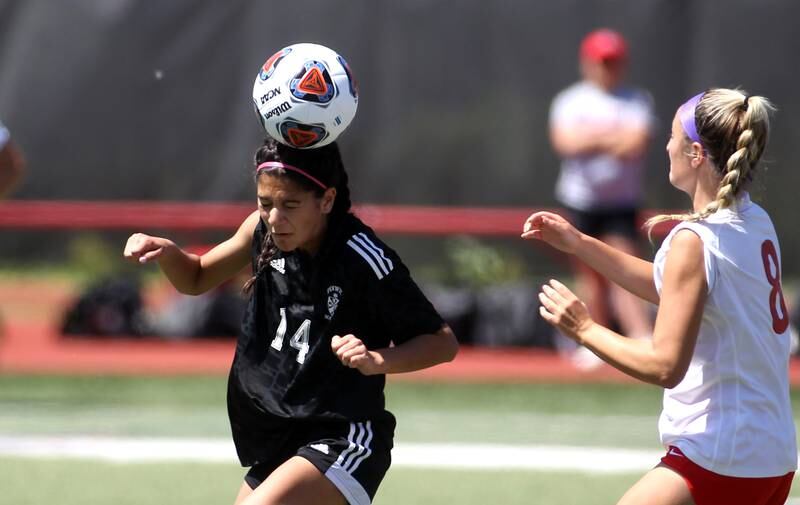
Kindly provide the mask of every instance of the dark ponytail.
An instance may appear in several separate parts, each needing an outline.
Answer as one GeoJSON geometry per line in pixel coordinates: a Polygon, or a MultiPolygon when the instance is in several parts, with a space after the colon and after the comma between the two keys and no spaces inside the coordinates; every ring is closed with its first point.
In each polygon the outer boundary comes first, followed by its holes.
{"type": "MultiPolygon", "coordinates": [[[[280,162],[300,168],[328,187],[335,187],[337,191],[333,206],[328,218],[328,230],[335,229],[350,211],[351,207],[350,193],[348,177],[336,141],[318,148],[306,149],[297,149],[289,147],[268,137],[255,153],[254,160],[255,180],[263,173],[263,168],[260,172],[257,167],[266,162],[280,162]]],[[[267,266],[272,258],[278,251],[268,227],[261,246],[261,251],[256,263],[256,272],[244,285],[244,292],[250,292],[255,281],[267,266]]],[[[306,176],[293,171],[273,168],[269,173],[273,176],[286,177],[304,189],[312,192],[320,199],[323,195],[325,190],[306,176]]]]}

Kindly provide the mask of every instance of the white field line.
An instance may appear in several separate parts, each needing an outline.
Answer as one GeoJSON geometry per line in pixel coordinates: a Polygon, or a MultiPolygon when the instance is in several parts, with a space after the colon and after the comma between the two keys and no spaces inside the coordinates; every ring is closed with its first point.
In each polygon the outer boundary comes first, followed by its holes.
{"type": "MultiPolygon", "coordinates": [[[[591,473],[637,472],[646,470],[658,464],[663,451],[648,450],[562,446],[435,443],[398,443],[392,452],[393,466],[402,467],[454,469],[513,469],[555,471],[577,471],[591,473]]],[[[76,436],[0,436],[0,456],[9,456],[39,458],[71,458],[99,460],[123,463],[179,461],[238,463],[232,442],[220,439],[164,438],[131,438],[76,436]]]]}

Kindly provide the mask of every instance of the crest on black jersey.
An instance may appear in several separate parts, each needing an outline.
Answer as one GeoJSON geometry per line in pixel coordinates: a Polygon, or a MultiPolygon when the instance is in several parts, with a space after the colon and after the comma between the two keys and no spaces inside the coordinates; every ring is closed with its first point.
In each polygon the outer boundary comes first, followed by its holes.
{"type": "Polygon", "coordinates": [[[327,293],[328,296],[327,301],[327,313],[324,319],[331,320],[341,299],[342,291],[341,287],[334,285],[328,286],[327,293]]]}

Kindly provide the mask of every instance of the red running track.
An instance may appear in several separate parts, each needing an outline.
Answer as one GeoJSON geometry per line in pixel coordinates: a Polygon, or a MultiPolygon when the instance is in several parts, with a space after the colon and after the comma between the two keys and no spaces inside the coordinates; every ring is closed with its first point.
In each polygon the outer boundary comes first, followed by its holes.
{"type": "MultiPolygon", "coordinates": [[[[0,345],[0,373],[67,374],[119,374],[136,375],[227,374],[234,351],[233,340],[211,341],[196,340],[170,342],[157,340],[64,338],[53,332],[48,324],[9,325],[0,345]]],[[[456,359],[452,362],[414,373],[391,375],[392,380],[420,380],[466,382],[636,382],[605,364],[591,371],[582,371],[553,352],[538,349],[518,348],[495,349],[489,348],[462,347],[456,359]]],[[[790,381],[793,386],[800,386],[800,359],[794,358],[790,364],[790,381]]]]}

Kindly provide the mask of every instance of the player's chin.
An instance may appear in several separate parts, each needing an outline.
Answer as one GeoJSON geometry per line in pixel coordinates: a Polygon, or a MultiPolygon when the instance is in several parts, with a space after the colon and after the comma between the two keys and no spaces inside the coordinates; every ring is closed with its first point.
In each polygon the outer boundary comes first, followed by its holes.
{"type": "Polygon", "coordinates": [[[292,251],[297,248],[297,245],[290,235],[286,234],[273,234],[272,238],[274,243],[277,248],[283,252],[288,252],[292,251]]]}

